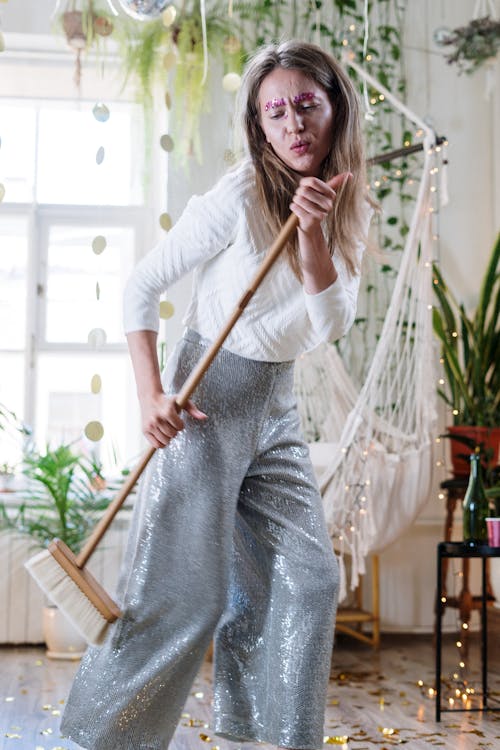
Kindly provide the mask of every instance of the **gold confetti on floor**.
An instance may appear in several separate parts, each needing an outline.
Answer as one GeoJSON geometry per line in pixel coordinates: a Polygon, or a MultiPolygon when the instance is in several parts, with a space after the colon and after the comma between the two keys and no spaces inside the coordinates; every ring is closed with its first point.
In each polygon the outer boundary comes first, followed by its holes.
{"type": "Polygon", "coordinates": [[[324,737],[324,744],[341,745],[346,744],[349,740],[349,735],[338,735],[336,736],[328,736],[324,737]]]}
{"type": "MultiPolygon", "coordinates": [[[[491,750],[499,745],[500,715],[464,712],[448,713],[439,724],[435,724],[435,698],[428,695],[428,687],[434,684],[434,655],[431,636],[426,640],[411,637],[399,647],[392,639],[377,652],[350,642],[345,649],[337,648],[334,657],[336,669],[331,678],[327,699],[324,749],[338,747],[344,750],[394,750],[395,746],[404,745],[412,750],[428,750],[433,747],[456,750],[461,747],[473,750],[491,750]]],[[[29,647],[23,650],[5,649],[5,657],[11,659],[10,682],[5,682],[4,694],[0,702],[10,714],[0,733],[0,746],[22,750],[69,750],[75,746],[58,732],[60,716],[75,668],[72,664],[56,665],[48,659],[38,659],[41,672],[32,669],[37,654],[43,650],[29,647]],[[27,700],[33,703],[35,717],[26,715],[27,700]],[[66,746],[53,746],[59,738],[66,742],[66,746]],[[39,745],[41,735],[45,745],[39,745]],[[31,699],[23,697],[29,692],[31,699]]],[[[272,746],[252,741],[246,745],[228,743],[215,735],[212,722],[213,678],[212,665],[207,662],[191,689],[179,723],[178,739],[173,741],[172,750],[192,750],[196,747],[212,750],[272,750],[272,746]]],[[[496,655],[492,649],[491,694],[500,692],[500,669],[495,666],[496,655]]],[[[480,660],[471,675],[470,686],[480,686],[480,660]]],[[[443,682],[443,699],[454,669],[453,660],[443,682]]],[[[448,653],[455,658],[454,638],[448,653]]]]}

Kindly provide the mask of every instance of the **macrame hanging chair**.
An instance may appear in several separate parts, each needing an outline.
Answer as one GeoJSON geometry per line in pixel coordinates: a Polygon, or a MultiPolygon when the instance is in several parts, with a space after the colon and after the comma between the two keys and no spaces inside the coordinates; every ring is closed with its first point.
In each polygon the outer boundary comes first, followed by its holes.
{"type": "Polygon", "coordinates": [[[324,345],[300,358],[296,370],[296,390],[298,394],[302,421],[314,424],[318,441],[311,444],[311,457],[318,476],[328,527],[340,560],[341,578],[340,599],[346,597],[345,552],[352,556],[350,587],[356,587],[360,573],[365,573],[365,558],[368,553],[382,550],[409,527],[428,498],[432,483],[433,445],[435,430],[435,384],[432,323],[433,214],[435,210],[437,159],[435,134],[430,128],[360,67],[348,60],[349,64],[423,131],[423,165],[416,203],[393,292],[380,337],[363,386],[357,389],[334,345],[324,345]]]}

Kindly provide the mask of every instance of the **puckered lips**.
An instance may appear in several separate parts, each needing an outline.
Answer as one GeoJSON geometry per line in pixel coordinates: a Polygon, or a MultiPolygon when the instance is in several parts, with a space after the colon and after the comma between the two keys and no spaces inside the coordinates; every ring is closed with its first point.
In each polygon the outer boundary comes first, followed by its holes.
{"type": "Polygon", "coordinates": [[[290,150],[293,150],[295,153],[302,154],[306,153],[310,145],[308,141],[302,139],[294,141],[290,147],[290,150]]]}

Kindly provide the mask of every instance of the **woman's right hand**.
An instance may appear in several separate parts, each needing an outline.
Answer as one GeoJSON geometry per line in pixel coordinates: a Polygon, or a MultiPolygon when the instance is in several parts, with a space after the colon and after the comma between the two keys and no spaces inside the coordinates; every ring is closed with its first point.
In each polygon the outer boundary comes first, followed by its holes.
{"type": "MultiPolygon", "coordinates": [[[[184,428],[185,424],[179,413],[176,401],[176,396],[166,396],[163,392],[153,396],[147,397],[140,400],[143,433],[149,442],[156,448],[165,448],[175,436],[184,428]]],[[[184,410],[195,419],[203,420],[207,419],[207,415],[197,408],[190,399],[185,405],[184,410]]]]}

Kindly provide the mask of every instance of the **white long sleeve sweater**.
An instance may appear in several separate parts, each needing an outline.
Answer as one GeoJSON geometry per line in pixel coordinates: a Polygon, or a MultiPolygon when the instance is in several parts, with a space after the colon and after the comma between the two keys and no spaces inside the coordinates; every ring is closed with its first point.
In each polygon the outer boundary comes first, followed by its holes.
{"type": "MultiPolygon", "coordinates": [[[[254,173],[252,163],[246,160],[239,167],[222,177],[213,189],[202,196],[193,196],[173,228],[139,263],[127,283],[124,295],[124,331],[159,330],[159,297],[168,287],[188,272],[195,269],[191,302],[183,320],[184,324],[211,341],[217,336],[260,266],[273,239],[261,224],[256,197],[254,173]]],[[[271,269],[226,340],[224,347],[241,356],[262,361],[288,361],[326,341],[332,342],[345,334],[354,321],[360,276],[350,277],[340,256],[334,257],[338,278],[331,286],[317,294],[307,294],[291,269],[284,252],[271,269]]]]}

